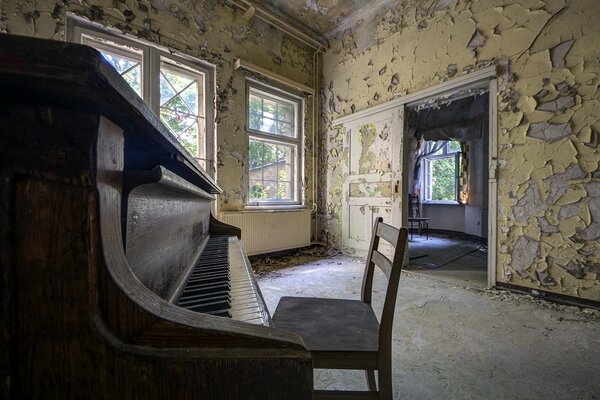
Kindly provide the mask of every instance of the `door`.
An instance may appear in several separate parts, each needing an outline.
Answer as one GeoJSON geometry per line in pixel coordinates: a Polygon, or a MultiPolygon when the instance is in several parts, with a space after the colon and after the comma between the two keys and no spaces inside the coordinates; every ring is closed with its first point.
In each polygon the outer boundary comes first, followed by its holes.
{"type": "Polygon", "coordinates": [[[349,152],[347,169],[348,173],[344,186],[344,200],[342,230],[344,247],[357,254],[366,254],[369,247],[375,218],[382,217],[384,222],[397,226],[401,226],[402,160],[401,141],[403,130],[403,107],[379,112],[350,122],[346,128],[345,145],[349,152]]]}

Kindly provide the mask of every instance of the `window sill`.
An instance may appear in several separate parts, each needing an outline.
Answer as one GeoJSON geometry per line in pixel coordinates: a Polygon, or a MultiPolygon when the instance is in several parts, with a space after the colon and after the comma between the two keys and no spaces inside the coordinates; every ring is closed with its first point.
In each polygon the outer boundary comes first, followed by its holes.
{"type": "Polygon", "coordinates": [[[445,206],[462,206],[464,205],[455,201],[424,201],[423,200],[422,205],[426,205],[445,206]]]}
{"type": "Polygon", "coordinates": [[[247,205],[240,211],[245,212],[265,212],[274,211],[272,212],[281,211],[293,211],[308,210],[309,208],[304,205],[295,204],[279,205],[274,205],[271,204],[267,205],[247,205]]]}

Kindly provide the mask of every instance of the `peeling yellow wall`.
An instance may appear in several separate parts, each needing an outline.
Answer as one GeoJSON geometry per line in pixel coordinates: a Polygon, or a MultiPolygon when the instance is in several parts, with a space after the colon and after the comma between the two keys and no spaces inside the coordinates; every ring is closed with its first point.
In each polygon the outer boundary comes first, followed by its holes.
{"type": "Polygon", "coordinates": [[[408,0],[370,21],[361,21],[354,29],[346,31],[331,42],[331,49],[324,55],[323,122],[326,131],[322,138],[321,163],[328,168],[319,176],[324,189],[321,198],[323,239],[340,246],[343,172],[348,153],[342,142],[343,130],[331,126],[332,120],[419,90],[490,65],[496,66],[498,77],[498,120],[499,168],[498,172],[497,281],[600,301],[600,182],[598,136],[600,126],[600,2],[593,0],[504,1],[496,0],[464,1],[408,0]]]}
{"type": "MultiPolygon", "coordinates": [[[[217,168],[218,182],[225,192],[220,197],[220,210],[237,210],[243,208],[247,195],[247,136],[245,132],[245,72],[233,71],[233,60],[238,57],[301,83],[312,86],[312,69],[313,51],[304,47],[258,19],[244,20],[241,12],[216,0],[179,1],[175,0],[90,0],[84,1],[58,0],[1,0],[0,15],[0,32],[65,41],[65,27],[66,13],[70,12],[133,35],[215,64],[217,77],[217,168]]],[[[304,197],[308,206],[312,197],[311,124],[311,101],[306,101],[305,124],[305,144],[304,197]]]]}

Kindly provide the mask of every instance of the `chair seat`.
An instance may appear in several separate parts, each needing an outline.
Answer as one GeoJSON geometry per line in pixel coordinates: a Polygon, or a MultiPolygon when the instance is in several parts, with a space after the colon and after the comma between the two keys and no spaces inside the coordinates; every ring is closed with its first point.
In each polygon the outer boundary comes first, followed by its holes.
{"type": "Polygon", "coordinates": [[[364,368],[365,362],[373,368],[377,369],[377,358],[379,323],[370,305],[357,300],[292,297],[282,297],[272,318],[273,326],[279,329],[287,330],[296,333],[302,337],[313,358],[314,368],[347,368],[354,369],[354,360],[364,368]]]}

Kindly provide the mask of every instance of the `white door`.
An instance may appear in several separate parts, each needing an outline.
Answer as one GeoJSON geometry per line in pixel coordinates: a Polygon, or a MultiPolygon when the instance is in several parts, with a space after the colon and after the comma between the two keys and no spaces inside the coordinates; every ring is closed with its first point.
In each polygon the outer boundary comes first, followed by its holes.
{"type": "Polygon", "coordinates": [[[376,113],[351,122],[346,127],[345,146],[349,152],[347,169],[348,173],[344,187],[344,200],[342,230],[344,247],[358,254],[367,254],[370,242],[375,218],[382,216],[384,222],[397,226],[401,226],[402,172],[402,159],[403,107],[376,113]]]}

